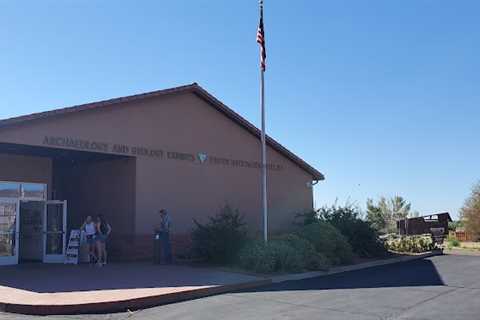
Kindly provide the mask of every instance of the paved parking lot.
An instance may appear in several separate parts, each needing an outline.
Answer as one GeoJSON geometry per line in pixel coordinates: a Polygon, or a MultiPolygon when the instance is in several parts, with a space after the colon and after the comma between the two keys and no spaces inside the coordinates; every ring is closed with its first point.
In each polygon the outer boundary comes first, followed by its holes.
{"type": "MultiPolygon", "coordinates": [[[[427,259],[306,280],[287,282],[255,290],[216,296],[128,313],[98,315],[56,316],[48,319],[238,319],[363,319],[407,319],[425,320],[480,319],[480,257],[474,256],[445,255],[427,259]]],[[[0,319],[15,319],[19,320],[32,319],[36,317],[7,314],[0,314],[0,319]]]]}

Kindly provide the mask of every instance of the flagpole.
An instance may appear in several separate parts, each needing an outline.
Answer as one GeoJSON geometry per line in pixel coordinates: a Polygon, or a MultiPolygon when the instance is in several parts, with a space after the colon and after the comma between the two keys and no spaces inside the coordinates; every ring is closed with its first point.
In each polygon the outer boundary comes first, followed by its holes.
{"type": "Polygon", "coordinates": [[[265,113],[265,88],[264,84],[265,62],[266,57],[265,42],[263,19],[263,0],[259,0],[260,18],[259,28],[257,32],[257,41],[260,45],[260,53],[261,57],[260,70],[260,96],[261,118],[261,177],[261,190],[263,213],[263,231],[265,244],[268,240],[268,213],[267,190],[267,166],[266,143],[265,113]]]}
{"type": "Polygon", "coordinates": [[[262,167],[262,195],[263,213],[264,241],[268,243],[268,214],[267,191],[267,167],[266,150],[265,117],[265,113],[264,78],[264,71],[262,67],[260,71],[261,79],[260,89],[261,93],[261,139],[262,167]]]}

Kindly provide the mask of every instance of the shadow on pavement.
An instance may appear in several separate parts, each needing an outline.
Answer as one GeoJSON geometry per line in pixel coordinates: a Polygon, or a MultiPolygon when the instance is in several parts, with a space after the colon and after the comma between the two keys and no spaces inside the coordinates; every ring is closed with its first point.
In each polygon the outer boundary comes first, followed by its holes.
{"type": "Polygon", "coordinates": [[[298,290],[317,290],[340,289],[371,288],[400,287],[425,286],[438,286],[445,285],[437,269],[431,260],[428,259],[416,260],[416,261],[376,267],[326,276],[294,281],[288,281],[253,290],[246,290],[241,292],[248,292],[298,290]]]}
{"type": "Polygon", "coordinates": [[[93,266],[81,265],[45,264],[22,264],[14,266],[6,266],[0,267],[0,286],[24,290],[39,293],[68,292],[103,290],[158,288],[174,288],[216,286],[247,282],[259,280],[255,277],[246,275],[219,271],[207,268],[197,268],[178,265],[154,265],[150,263],[125,263],[111,264],[100,268],[93,266]]]}

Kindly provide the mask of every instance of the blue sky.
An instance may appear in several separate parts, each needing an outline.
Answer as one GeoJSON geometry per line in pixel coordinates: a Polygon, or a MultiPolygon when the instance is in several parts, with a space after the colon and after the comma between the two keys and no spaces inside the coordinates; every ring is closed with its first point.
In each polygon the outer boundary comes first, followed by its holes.
{"type": "MultiPolygon", "coordinates": [[[[315,187],[316,206],[349,200],[363,206],[367,198],[402,195],[412,203],[413,209],[426,213],[448,210],[456,216],[472,185],[480,179],[479,161],[480,75],[480,24],[478,20],[480,1],[419,0],[363,1],[265,0],[265,22],[268,57],[266,79],[266,92],[268,133],[326,175],[326,180],[315,187]]],[[[259,125],[258,94],[258,47],[255,41],[258,13],[257,0],[95,1],[12,1],[0,0],[0,118],[197,82],[255,124],[259,125]]]]}

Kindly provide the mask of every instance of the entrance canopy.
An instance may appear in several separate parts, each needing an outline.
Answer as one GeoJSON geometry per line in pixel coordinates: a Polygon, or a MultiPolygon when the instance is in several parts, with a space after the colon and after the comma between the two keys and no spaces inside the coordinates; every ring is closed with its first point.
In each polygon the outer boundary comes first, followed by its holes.
{"type": "Polygon", "coordinates": [[[22,155],[38,157],[45,157],[57,161],[66,161],[73,164],[75,163],[89,161],[97,161],[115,159],[124,159],[129,158],[128,156],[116,155],[96,152],[72,150],[26,145],[4,143],[0,143],[0,154],[7,154],[22,155]]]}
{"type": "Polygon", "coordinates": [[[65,244],[65,235],[72,229],[78,229],[86,217],[102,214],[112,226],[116,237],[121,238],[134,233],[135,191],[135,158],[126,156],[24,145],[0,143],[0,233],[0,251],[3,242],[4,255],[15,256],[9,264],[24,260],[43,261],[41,253],[55,255],[50,262],[62,260],[65,244]],[[43,249],[37,246],[42,241],[46,243],[43,249]],[[68,202],[68,215],[63,212],[68,202]]]}

